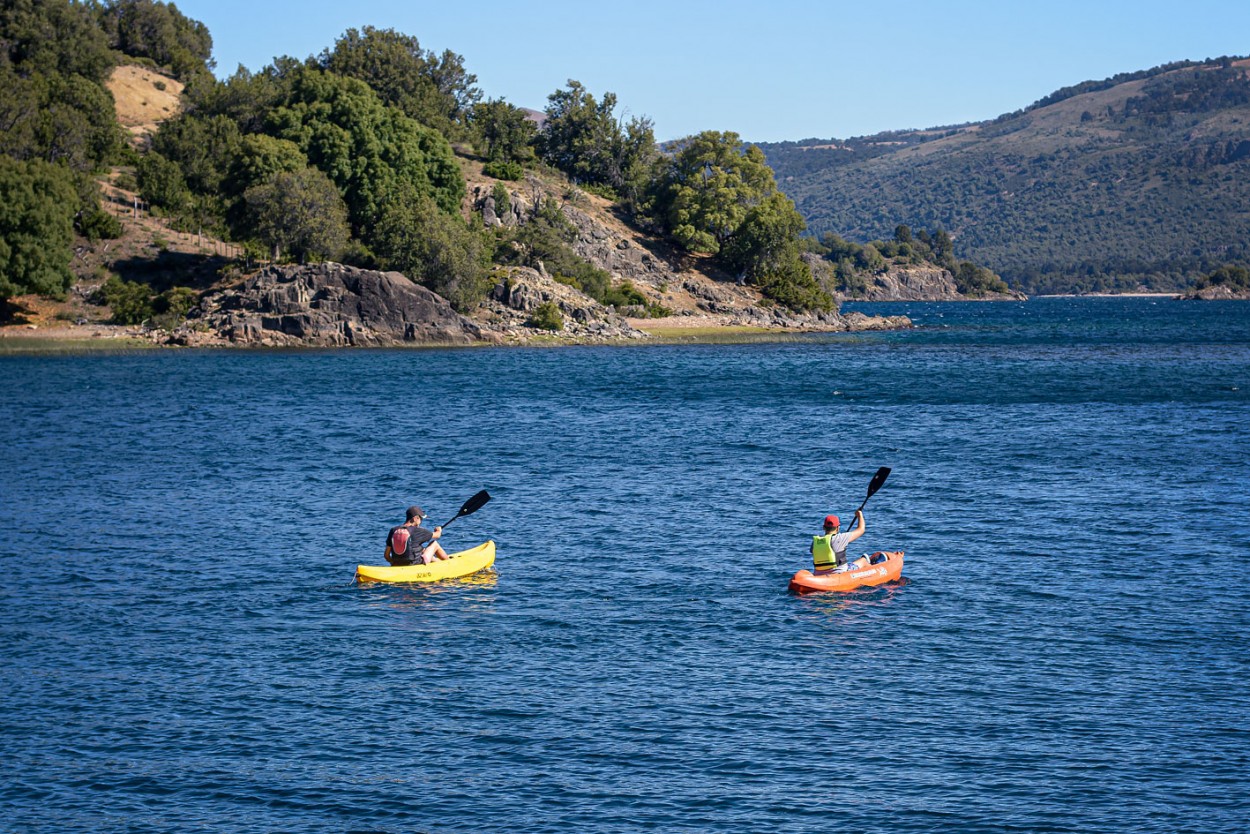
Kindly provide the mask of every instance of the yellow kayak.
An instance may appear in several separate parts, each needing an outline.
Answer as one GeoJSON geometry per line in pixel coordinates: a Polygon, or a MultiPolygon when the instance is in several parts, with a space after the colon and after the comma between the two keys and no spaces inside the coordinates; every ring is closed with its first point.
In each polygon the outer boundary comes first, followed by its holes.
{"type": "Polygon", "coordinates": [[[490,567],[495,560],[495,544],[492,540],[468,550],[452,554],[445,560],[437,560],[428,565],[384,566],[357,565],[356,581],[374,581],[396,583],[431,582],[467,576],[490,567]]]}

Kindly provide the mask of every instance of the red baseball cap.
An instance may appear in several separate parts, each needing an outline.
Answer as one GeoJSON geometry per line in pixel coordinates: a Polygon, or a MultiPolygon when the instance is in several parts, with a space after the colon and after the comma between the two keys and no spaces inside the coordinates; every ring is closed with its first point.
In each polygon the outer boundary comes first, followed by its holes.
{"type": "Polygon", "coordinates": [[[840,526],[840,521],[838,515],[827,515],[825,518],[825,525],[829,526],[838,527],[840,526]]]}

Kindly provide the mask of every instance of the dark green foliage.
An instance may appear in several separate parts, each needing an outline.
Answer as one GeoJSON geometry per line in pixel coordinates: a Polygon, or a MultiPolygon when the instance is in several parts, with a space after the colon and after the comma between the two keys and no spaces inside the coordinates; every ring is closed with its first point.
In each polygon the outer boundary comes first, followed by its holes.
{"type": "Polygon", "coordinates": [[[160,66],[168,67],[183,82],[203,81],[212,66],[212,38],[206,26],[183,15],[175,5],[147,0],[110,0],[100,11],[100,23],[110,37],[111,45],[125,55],[150,59],[160,66]]]}
{"type": "Polygon", "coordinates": [[[764,296],[781,305],[797,311],[819,310],[824,311],[832,310],[834,303],[832,297],[819,285],[807,264],[797,256],[782,263],[758,279],[757,283],[764,296]]]}
{"type": "Polygon", "coordinates": [[[0,66],[11,67],[21,77],[44,76],[79,77],[98,85],[103,84],[115,62],[105,32],[101,29],[92,6],[67,0],[6,0],[0,7],[0,66]]]}
{"type": "Polygon", "coordinates": [[[123,230],[121,223],[115,216],[100,208],[98,203],[94,206],[83,209],[75,219],[75,228],[77,232],[93,244],[103,239],[115,239],[121,237],[123,230]]]}
{"type": "Polygon", "coordinates": [[[117,324],[126,325],[138,325],[149,319],[153,314],[152,293],[150,287],[142,283],[126,281],[116,276],[111,276],[99,290],[103,300],[112,310],[112,321],[117,324]]]}
{"type": "Polygon", "coordinates": [[[373,236],[373,247],[384,268],[398,271],[445,298],[459,311],[466,312],[478,304],[495,284],[490,272],[490,261],[493,250],[493,239],[484,229],[466,224],[459,214],[451,215],[440,210],[429,197],[407,188],[388,202],[373,236]]]}
{"type": "Polygon", "coordinates": [[[366,25],[363,30],[349,29],[335,44],[334,49],[323,52],[317,62],[322,69],[364,82],[377,92],[383,102],[398,108],[408,116],[446,136],[461,138],[465,133],[469,115],[482,93],[476,86],[476,77],[465,70],[462,57],[447,50],[441,56],[421,49],[417,38],[389,29],[381,30],[366,25]]]}
{"type": "Polygon", "coordinates": [[[677,243],[692,252],[716,254],[739,229],[751,208],[761,203],[778,191],[771,171],[758,147],[744,144],[737,134],[730,132],[706,131],[682,141],[667,167],[658,187],[661,193],[657,205],[661,212],[665,228],[677,243]]]}
{"type": "Polygon", "coordinates": [[[308,160],[297,144],[289,140],[258,134],[242,137],[236,156],[231,161],[231,165],[225,181],[225,188],[230,193],[240,193],[250,186],[264,182],[276,175],[300,170],[307,166],[308,160]]]}
{"type": "Polygon", "coordinates": [[[553,331],[561,331],[564,326],[564,318],[558,306],[555,302],[548,301],[541,304],[534,310],[526,324],[531,328],[553,331]]]}
{"type": "Polygon", "coordinates": [[[1009,287],[996,275],[990,270],[976,265],[970,262],[965,261],[960,263],[958,268],[954,275],[957,288],[961,294],[973,297],[978,297],[993,293],[1005,293],[1009,291],[1009,287]]]}
{"type": "Polygon", "coordinates": [[[368,241],[368,230],[380,215],[388,196],[404,185],[411,185],[434,200],[444,212],[457,212],[465,193],[464,181],[447,139],[384,104],[364,82],[308,68],[298,68],[292,72],[290,91],[283,103],[268,115],[266,133],[295,142],[313,165],[327,174],[343,194],[354,229],[368,241]]]}
{"type": "Polygon", "coordinates": [[[640,211],[658,158],[652,123],[648,118],[634,118],[624,124],[615,117],[616,96],[609,91],[600,102],[577,81],[569,80],[567,89],[558,90],[549,96],[545,123],[537,139],[538,151],[543,160],[565,173],[577,184],[595,184],[608,186],[625,201],[626,209],[633,213],[640,211]]]}
{"type": "Polygon", "coordinates": [[[72,276],[68,268],[72,259],[73,219],[79,203],[73,176],[67,168],[36,160],[24,162],[0,155],[0,300],[21,294],[32,293],[59,297],[71,286],[72,276]]]}
{"type": "Polygon", "coordinates": [[[241,152],[242,137],[236,123],[224,114],[201,118],[182,115],[162,124],[152,143],[152,149],[178,165],[186,185],[194,192],[200,194],[215,194],[221,191],[230,169],[241,152]]]}
{"type": "Polygon", "coordinates": [[[116,120],[112,97],[100,84],[79,75],[39,74],[24,76],[10,68],[0,67],[0,82],[6,93],[0,97],[0,152],[18,159],[38,159],[62,163],[78,171],[96,170],[110,159],[120,146],[121,136],[116,120]]]}
{"type": "Polygon", "coordinates": [[[114,239],[120,237],[123,232],[121,221],[101,207],[100,185],[94,177],[84,174],[77,174],[75,178],[79,206],[74,219],[74,227],[76,232],[94,243],[102,239],[114,239]]]}
{"type": "MultiPolygon", "coordinates": [[[[1031,107],[983,125],[891,133],[836,142],[815,140],[764,146],[770,160],[814,232],[834,231],[861,242],[890,237],[901,220],[911,227],[942,227],[955,238],[962,255],[1001,274],[1009,284],[1033,293],[1132,290],[1175,291],[1227,261],[1250,259],[1250,216],[1240,208],[1250,203],[1250,144],[1243,127],[1250,119],[1250,73],[1229,59],[1196,65],[1186,62],[1062,90],[1031,107]]],[[[933,242],[935,252],[954,273],[960,268],[949,247],[933,242]]]]}
{"type": "Polygon", "coordinates": [[[524,168],[520,163],[514,162],[492,161],[484,164],[483,169],[483,174],[496,179],[512,181],[520,181],[524,175],[524,168]]]}
{"type": "MultiPolygon", "coordinates": [[[[500,99],[475,104],[471,114],[471,124],[474,137],[479,149],[489,162],[494,164],[507,163],[518,167],[534,158],[534,143],[537,131],[536,125],[524,110],[500,99]]],[[[504,179],[518,179],[520,176],[512,176],[504,179]]]]}
{"type": "Polygon", "coordinates": [[[775,192],[749,209],[736,229],[723,244],[721,251],[721,261],[730,269],[750,282],[758,282],[768,275],[786,268],[799,254],[798,240],[806,225],[789,199],[779,192],[775,192]]]}
{"type": "Polygon", "coordinates": [[[276,261],[285,250],[302,263],[311,260],[334,258],[345,246],[348,239],[347,211],[337,189],[325,174],[314,168],[305,168],[299,171],[278,173],[268,182],[248,188],[244,193],[247,212],[255,237],[270,247],[276,261]]]}
{"type": "Polygon", "coordinates": [[[199,295],[192,288],[177,286],[169,289],[159,295],[152,303],[152,324],[159,328],[170,330],[176,327],[185,320],[188,312],[198,303],[199,295]]]}
{"type": "Polygon", "coordinates": [[[167,159],[157,152],[150,152],[141,158],[136,168],[140,196],[153,206],[172,212],[178,212],[188,204],[191,194],[184,180],[181,167],[176,163],[167,159]]]}
{"type": "Polygon", "coordinates": [[[662,164],[655,185],[653,206],[664,230],[680,245],[690,251],[717,255],[719,262],[742,280],[757,286],[771,300],[796,310],[830,309],[833,303],[802,258],[799,237],[806,225],[789,198],[780,193],[762,152],[753,145],[745,145],[736,133],[708,131],[682,140],[670,160],[662,164]]]}
{"type": "Polygon", "coordinates": [[[505,216],[511,212],[511,198],[508,189],[502,183],[496,182],[492,189],[492,197],[494,202],[496,215],[501,217],[505,216]]]}
{"type": "Polygon", "coordinates": [[[1243,292],[1250,291],[1250,269],[1234,265],[1224,265],[1198,280],[1195,284],[1195,289],[1202,289],[1213,286],[1226,286],[1235,292],[1243,292]]]}
{"type": "Polygon", "coordinates": [[[969,262],[957,262],[952,253],[953,243],[948,233],[941,229],[930,231],[921,229],[913,233],[909,226],[898,225],[892,239],[862,245],[848,241],[835,234],[826,233],[809,245],[809,250],[819,254],[834,265],[835,289],[848,297],[861,297],[867,293],[869,277],[887,270],[893,265],[901,266],[926,264],[950,271],[959,293],[973,297],[1010,292],[1009,287],[993,271],[969,262]]]}
{"type": "Polygon", "coordinates": [[[199,86],[186,90],[188,110],[200,119],[223,115],[234,121],[242,134],[264,133],[270,111],[277,107],[289,95],[293,77],[303,66],[292,58],[279,58],[256,74],[240,66],[236,72],[224,81],[216,84],[199,86]]]}

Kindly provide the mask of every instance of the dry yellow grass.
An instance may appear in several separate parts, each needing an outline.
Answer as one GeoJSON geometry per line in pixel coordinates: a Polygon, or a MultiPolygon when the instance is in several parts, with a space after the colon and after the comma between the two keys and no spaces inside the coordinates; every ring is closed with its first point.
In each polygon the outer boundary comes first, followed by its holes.
{"type": "Polygon", "coordinates": [[[182,83],[149,68],[131,65],[123,65],[115,68],[107,83],[108,88],[114,97],[118,121],[131,135],[133,141],[143,141],[155,131],[161,122],[173,117],[179,112],[181,95],[184,87],[182,83]]]}

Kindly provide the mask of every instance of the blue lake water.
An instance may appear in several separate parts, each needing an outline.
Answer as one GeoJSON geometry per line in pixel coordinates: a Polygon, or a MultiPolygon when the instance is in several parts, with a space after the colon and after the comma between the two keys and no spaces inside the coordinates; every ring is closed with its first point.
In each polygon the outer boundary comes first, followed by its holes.
{"type": "Polygon", "coordinates": [[[917,330],[737,346],[328,352],[175,352],[0,358],[0,758],[0,829],[17,831],[718,832],[1225,832],[1245,829],[1250,807],[1250,409],[1250,304],[1133,299],[1038,299],[1026,303],[858,305],[860,310],[911,314],[917,330]],[[495,500],[446,530],[449,550],[497,540],[496,571],[473,580],[430,587],[356,586],[355,564],[380,562],[385,531],[415,502],[441,522],[483,487],[495,500]],[[857,550],[905,549],[904,583],[846,594],[793,597],[786,589],[825,513],[851,514],[879,465],[894,472],[866,507],[868,529],[857,550]]]}

